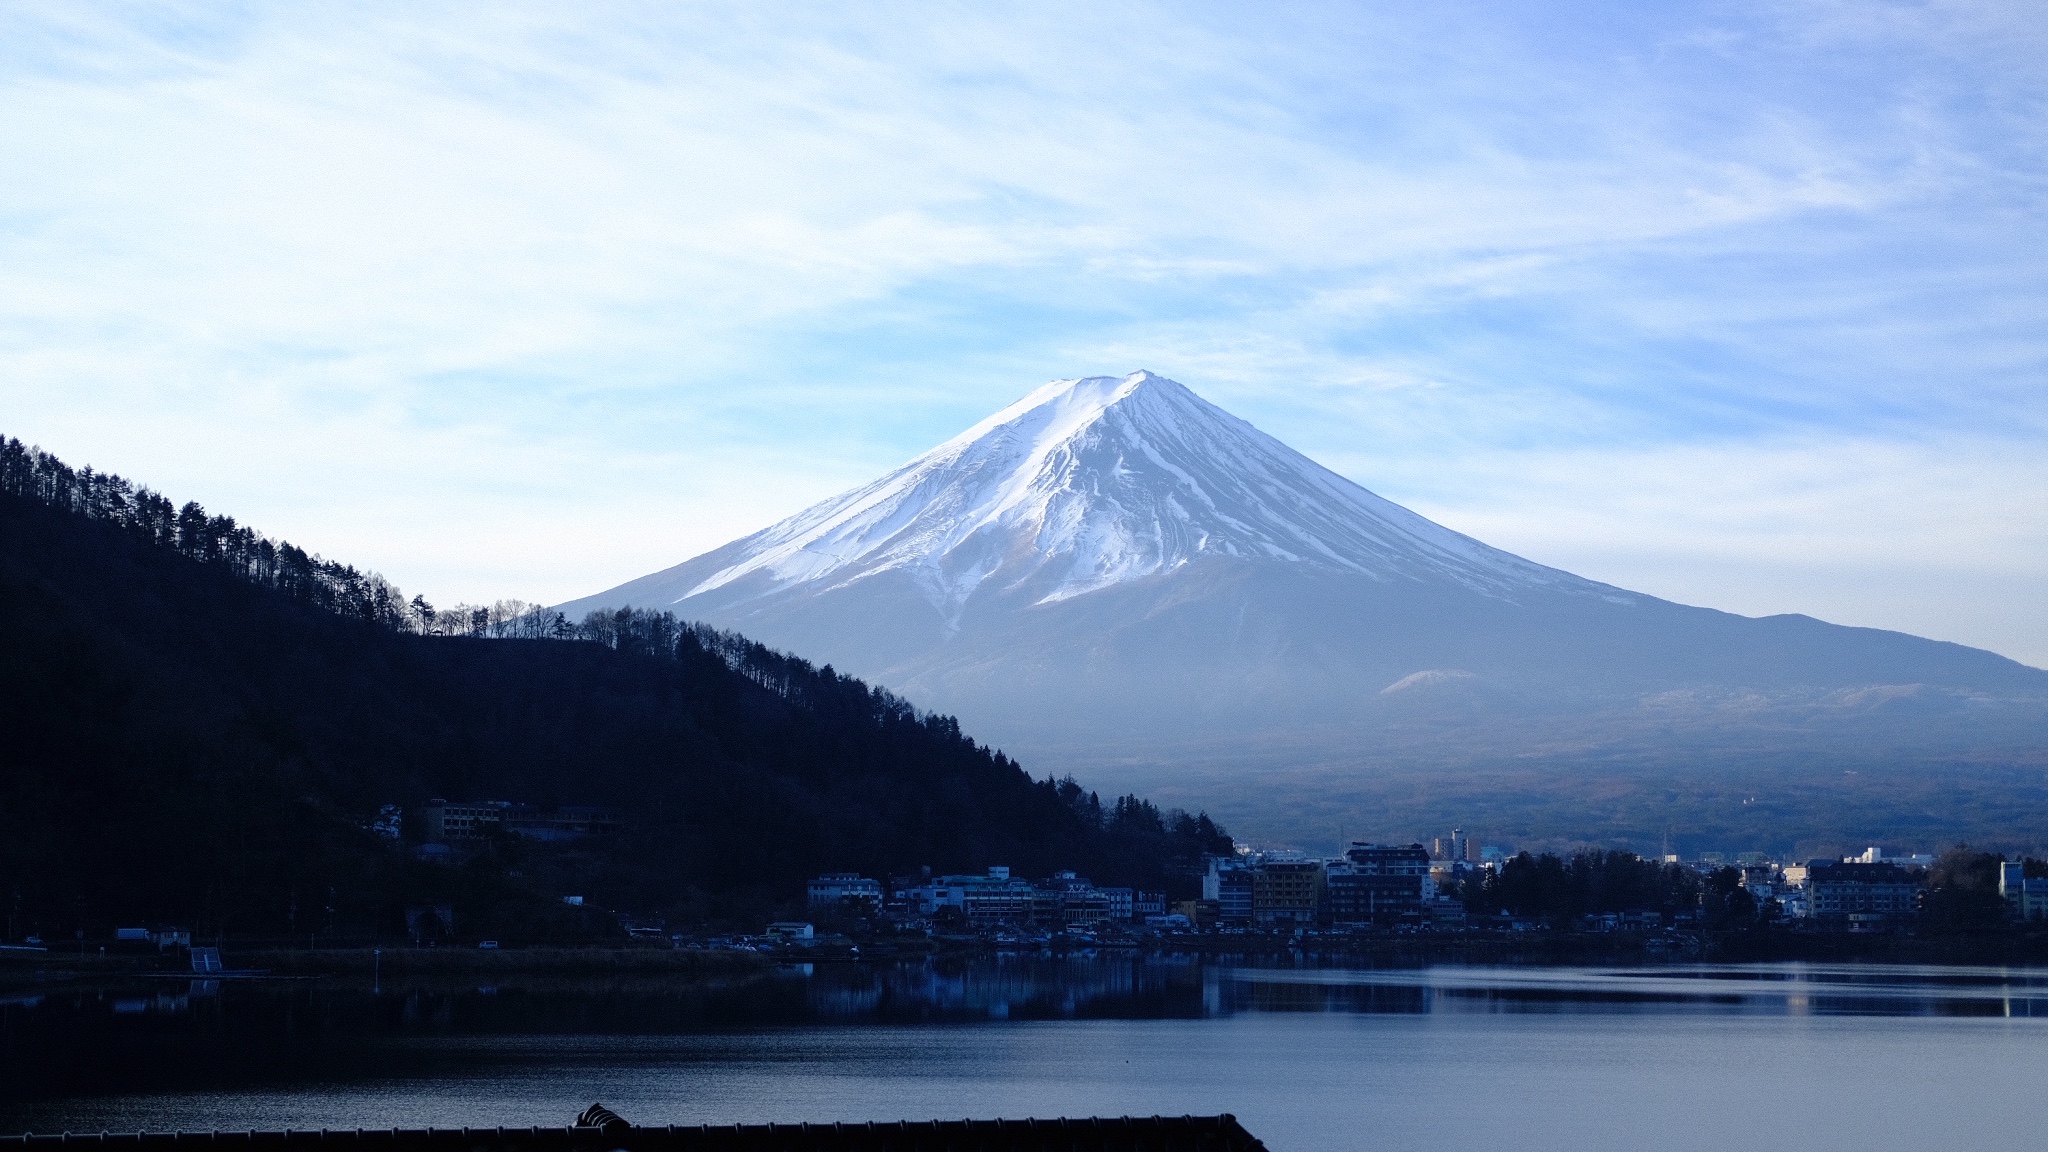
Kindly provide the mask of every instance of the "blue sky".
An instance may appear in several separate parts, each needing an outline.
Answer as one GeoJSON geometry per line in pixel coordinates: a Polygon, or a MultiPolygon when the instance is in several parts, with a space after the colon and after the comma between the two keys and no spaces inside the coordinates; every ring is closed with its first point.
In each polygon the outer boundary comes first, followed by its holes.
{"type": "Polygon", "coordinates": [[[1050,378],[1148,368],[1171,376],[1380,493],[1530,558],[1658,595],[1753,614],[1787,611],[1959,640],[2048,665],[2048,23],[2031,4],[1403,5],[825,5],[16,5],[0,20],[0,429],[369,567],[432,599],[568,599],[678,561],[888,469],[1050,378]]]}

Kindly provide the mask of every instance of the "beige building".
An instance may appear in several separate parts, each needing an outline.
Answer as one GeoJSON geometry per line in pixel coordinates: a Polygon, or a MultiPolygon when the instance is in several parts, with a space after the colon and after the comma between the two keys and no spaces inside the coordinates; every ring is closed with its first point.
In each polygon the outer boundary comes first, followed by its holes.
{"type": "Polygon", "coordinates": [[[1324,898],[1325,878],[1323,864],[1313,861],[1269,861],[1257,866],[1252,873],[1253,923],[1258,926],[1274,928],[1313,927],[1317,924],[1324,898]]]}

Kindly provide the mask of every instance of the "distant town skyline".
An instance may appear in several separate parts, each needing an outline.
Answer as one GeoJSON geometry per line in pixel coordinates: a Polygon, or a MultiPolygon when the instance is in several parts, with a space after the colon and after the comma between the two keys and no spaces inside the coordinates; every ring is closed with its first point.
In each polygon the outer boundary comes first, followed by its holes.
{"type": "Polygon", "coordinates": [[[1390,500],[1535,561],[1658,596],[1754,615],[1788,611],[1958,641],[2048,667],[2048,354],[2042,82],[2048,79],[2048,29],[2023,5],[1810,4],[1761,10],[1698,4],[1575,9],[1160,6],[807,10],[484,7],[422,14],[400,6],[42,7],[1,16],[0,430],[360,565],[434,600],[568,600],[685,559],[886,471],[1052,378],[1151,370],[1179,381],[1390,500]]]}

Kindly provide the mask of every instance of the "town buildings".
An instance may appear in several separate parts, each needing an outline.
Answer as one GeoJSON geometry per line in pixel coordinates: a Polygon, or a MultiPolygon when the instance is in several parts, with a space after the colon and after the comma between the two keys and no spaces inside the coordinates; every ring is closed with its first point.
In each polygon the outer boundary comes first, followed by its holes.
{"type": "MultiPolygon", "coordinates": [[[[995,866],[985,874],[956,874],[899,883],[888,905],[907,915],[922,917],[954,915],[973,925],[1026,925],[1086,929],[1108,922],[1128,922],[1165,911],[1165,895],[1124,888],[1102,888],[1068,870],[1035,883],[1012,875],[1007,867],[995,866]]],[[[827,878],[812,882],[813,890],[827,878]]]]}
{"type": "MultiPolygon", "coordinates": [[[[1462,916],[1462,907],[1431,910],[1436,893],[1429,854],[1420,844],[1380,845],[1360,842],[1338,860],[1316,860],[1298,852],[1254,853],[1210,860],[1200,898],[1169,905],[1166,894],[1091,883],[1089,879],[1066,871],[1038,881],[1028,881],[999,866],[986,873],[900,878],[880,903],[893,914],[923,918],[953,916],[971,925],[1029,925],[1075,929],[1126,923],[1242,930],[1291,931],[1325,927],[1414,923],[1425,915],[1462,916]]],[[[856,883],[873,884],[851,874],[829,874],[812,881],[813,908],[852,897],[856,883]]]]}
{"type": "MultiPolygon", "coordinates": [[[[1468,915],[1462,896],[1493,871],[1513,862],[1473,862],[1473,843],[1460,828],[1431,846],[1353,841],[1340,858],[1316,859],[1298,851],[1240,851],[1208,860],[1199,898],[1167,903],[1166,895],[1097,884],[1068,870],[1033,882],[998,866],[982,874],[897,879],[891,890],[855,874],[826,874],[811,882],[812,909],[851,902],[899,917],[950,921],[964,928],[1022,928],[1083,932],[1124,924],[1166,931],[1297,933],[1313,930],[1445,929],[1466,924],[1468,915]]],[[[1761,852],[1678,863],[1698,873],[1702,902],[1694,906],[1613,907],[1570,917],[1572,927],[1595,931],[1655,931],[1711,923],[1726,910],[1752,908],[1765,919],[1813,930],[1894,931],[1918,918],[1928,871],[1897,862],[1925,856],[1884,856],[1874,849],[1855,857],[1780,865],[1761,852]],[[1704,897],[1728,879],[1730,868],[1750,901],[1708,906],[1704,897]]],[[[2026,879],[2026,866],[2016,862],[2001,866],[1998,890],[2014,920],[2048,919],[2048,879],[2026,879]]],[[[1543,927],[1537,916],[1503,914],[1478,918],[1479,925],[1504,928],[1543,927]]],[[[1557,915],[1545,914],[1552,928],[1564,922],[1557,915]]]]}

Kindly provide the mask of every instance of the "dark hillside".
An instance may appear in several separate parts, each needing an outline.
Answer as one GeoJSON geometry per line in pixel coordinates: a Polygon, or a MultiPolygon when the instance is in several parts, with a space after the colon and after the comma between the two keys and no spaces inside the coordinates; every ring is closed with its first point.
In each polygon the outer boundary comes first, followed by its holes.
{"type": "Polygon", "coordinates": [[[0,885],[10,937],[154,922],[243,935],[395,932],[406,904],[453,903],[464,934],[562,936],[598,927],[558,898],[583,894],[591,905],[692,921],[751,922],[800,901],[803,880],[821,870],[858,869],[873,875],[1010,865],[1029,875],[1072,866],[1106,882],[1178,887],[1202,849],[1228,844],[1211,825],[1130,801],[1105,812],[1075,785],[1033,780],[1016,764],[885,692],[728,635],[643,613],[525,627],[560,640],[416,634],[420,617],[377,580],[246,533],[237,546],[184,543],[214,521],[194,509],[169,531],[22,483],[23,469],[62,467],[3,442],[14,468],[0,497],[0,885]],[[617,834],[553,848],[505,838],[461,865],[423,863],[366,829],[381,807],[437,796],[616,807],[624,818],[617,834]],[[262,577],[263,550],[299,557],[296,581],[262,577]]]}

